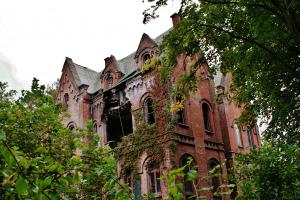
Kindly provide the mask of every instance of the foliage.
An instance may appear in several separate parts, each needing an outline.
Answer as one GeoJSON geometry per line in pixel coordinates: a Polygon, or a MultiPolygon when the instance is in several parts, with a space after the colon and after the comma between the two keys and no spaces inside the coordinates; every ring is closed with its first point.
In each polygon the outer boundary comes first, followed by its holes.
{"type": "Polygon", "coordinates": [[[55,103],[55,99],[51,96],[45,94],[45,87],[38,84],[38,79],[33,79],[31,91],[22,91],[22,95],[18,99],[14,100],[13,91],[6,91],[6,84],[0,82],[0,195],[0,199],[81,199],[85,198],[92,199],[130,199],[130,192],[127,186],[118,183],[114,170],[116,166],[114,159],[109,153],[110,149],[99,147],[97,144],[98,139],[91,130],[91,126],[88,127],[88,131],[79,130],[72,132],[61,124],[64,115],[63,110],[61,105],[55,103]]]}
{"type": "Polygon", "coordinates": [[[271,199],[278,200],[285,199],[294,200],[299,199],[300,193],[300,150],[298,146],[286,144],[277,145],[266,143],[260,149],[252,151],[252,154],[240,155],[236,158],[237,162],[235,166],[236,182],[240,189],[240,193],[237,199],[245,200],[252,199],[262,200],[265,199],[271,199]]]}
{"type": "Polygon", "coordinates": [[[184,200],[184,179],[191,182],[194,190],[194,195],[189,196],[189,199],[194,199],[198,200],[203,199],[209,199],[209,195],[206,191],[212,191],[215,196],[230,195],[234,186],[235,185],[225,183],[226,178],[219,172],[223,165],[216,165],[213,169],[209,171],[208,175],[200,178],[198,172],[195,167],[196,166],[192,167],[192,162],[194,161],[190,157],[188,161],[184,166],[178,168],[172,169],[169,171],[166,177],[161,177],[166,180],[166,185],[168,189],[168,196],[167,200],[184,200]],[[224,183],[220,185],[216,188],[205,186],[202,183],[207,182],[209,186],[211,183],[211,179],[215,177],[223,179],[224,183]]]}
{"type": "MultiPolygon", "coordinates": [[[[274,1],[246,0],[227,0],[223,1],[211,0],[200,0],[196,2],[189,0],[181,0],[181,8],[179,12],[184,19],[165,37],[161,47],[163,66],[168,66],[168,70],[172,70],[176,64],[177,55],[185,55],[189,58],[200,52],[206,57],[200,56],[194,70],[189,75],[194,76],[197,69],[204,63],[208,63],[211,69],[220,67],[224,73],[231,72],[233,81],[231,91],[234,95],[234,99],[238,105],[243,104],[245,110],[240,119],[240,123],[255,124],[255,117],[260,117],[270,125],[265,133],[266,137],[274,142],[281,141],[300,144],[300,117],[299,113],[300,109],[299,99],[300,95],[300,56],[300,2],[278,0],[274,1]]],[[[156,17],[157,8],[168,4],[169,0],[147,0],[152,4],[151,8],[144,12],[144,23],[156,17]]]]}

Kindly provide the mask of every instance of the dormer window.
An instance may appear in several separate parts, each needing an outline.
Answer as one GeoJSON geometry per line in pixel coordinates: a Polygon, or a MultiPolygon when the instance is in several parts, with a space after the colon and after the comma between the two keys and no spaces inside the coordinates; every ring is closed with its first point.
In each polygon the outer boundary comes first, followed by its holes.
{"type": "Polygon", "coordinates": [[[106,80],[107,86],[107,88],[111,88],[113,84],[113,77],[110,75],[109,75],[106,80]]]}
{"type": "Polygon", "coordinates": [[[143,55],[143,61],[144,63],[151,58],[150,54],[148,53],[147,53],[143,55]]]}

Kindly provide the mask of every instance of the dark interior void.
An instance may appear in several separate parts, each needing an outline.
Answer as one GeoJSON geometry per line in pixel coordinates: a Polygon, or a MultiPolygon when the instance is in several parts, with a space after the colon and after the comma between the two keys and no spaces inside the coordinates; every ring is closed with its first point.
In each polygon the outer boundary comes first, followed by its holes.
{"type": "Polygon", "coordinates": [[[125,106],[117,107],[115,108],[110,110],[109,114],[107,116],[107,141],[108,141],[111,148],[117,147],[116,146],[119,141],[120,142],[122,137],[127,135],[133,132],[132,127],[132,123],[131,106],[127,106],[123,105],[125,106]]]}

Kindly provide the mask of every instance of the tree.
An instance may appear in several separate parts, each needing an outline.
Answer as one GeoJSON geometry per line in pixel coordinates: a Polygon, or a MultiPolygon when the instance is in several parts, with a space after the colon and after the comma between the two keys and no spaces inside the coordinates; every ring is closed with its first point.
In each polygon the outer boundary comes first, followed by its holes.
{"type": "Polygon", "coordinates": [[[87,131],[79,130],[72,132],[61,123],[65,116],[62,105],[56,103],[54,98],[50,95],[46,95],[45,86],[39,84],[37,79],[34,79],[30,91],[22,91],[22,95],[18,98],[14,97],[15,91],[6,91],[7,84],[0,82],[0,196],[1,199],[100,199],[131,199],[131,193],[128,186],[119,183],[115,174],[116,164],[114,158],[107,147],[101,147],[97,145],[99,140],[92,130],[92,122],[88,122],[87,131]],[[76,153],[80,148],[81,154],[76,153]]]}
{"type": "Polygon", "coordinates": [[[262,200],[267,199],[280,200],[285,199],[294,200],[299,199],[300,193],[300,148],[296,145],[283,144],[277,145],[266,143],[258,150],[254,150],[251,154],[245,155],[239,155],[236,159],[235,170],[234,168],[236,181],[238,185],[240,193],[237,199],[245,200],[252,199],[262,200]]]}
{"type": "MultiPolygon", "coordinates": [[[[266,0],[262,1],[256,0],[201,0],[196,2],[189,0],[181,0],[181,8],[178,13],[184,18],[164,39],[161,48],[163,65],[169,70],[174,68],[177,56],[181,54],[193,57],[197,52],[203,53],[183,84],[196,84],[195,72],[202,63],[209,63],[212,72],[220,67],[223,73],[231,72],[233,83],[231,87],[233,98],[237,104],[243,104],[245,110],[240,118],[241,123],[254,123],[256,118],[259,117],[269,124],[264,134],[267,139],[276,142],[282,142],[300,145],[300,66],[300,1],[290,0],[266,0]]],[[[158,17],[157,12],[158,8],[168,4],[169,0],[148,0],[153,6],[144,12],[144,23],[154,18],[158,17]]],[[[192,87],[184,87],[180,88],[194,88],[192,87]]]]}

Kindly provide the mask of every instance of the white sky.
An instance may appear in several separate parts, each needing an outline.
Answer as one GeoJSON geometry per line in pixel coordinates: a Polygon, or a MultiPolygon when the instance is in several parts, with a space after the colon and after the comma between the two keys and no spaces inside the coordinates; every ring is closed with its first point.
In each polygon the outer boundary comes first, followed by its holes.
{"type": "Polygon", "coordinates": [[[96,71],[100,71],[104,66],[104,58],[113,54],[117,59],[121,59],[136,50],[142,35],[145,31],[152,39],[172,26],[170,15],[177,11],[180,6],[173,4],[166,8],[160,10],[160,18],[146,25],[142,23],[142,12],[148,6],[142,3],[142,0],[105,0],[107,1],[96,0],[0,0],[0,81],[8,81],[11,86],[18,89],[29,87],[33,77],[37,77],[43,84],[52,83],[60,76],[64,61],[66,56],[72,58],[74,62],[90,68],[96,71]]]}

